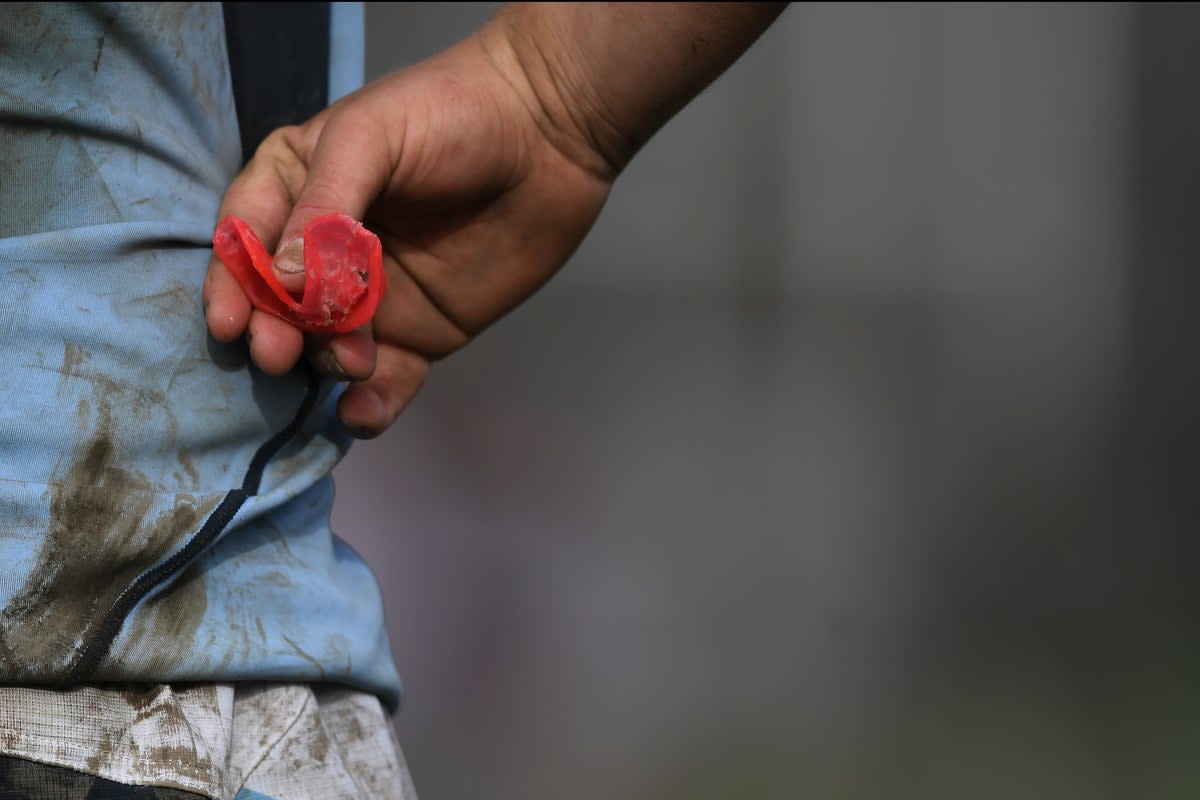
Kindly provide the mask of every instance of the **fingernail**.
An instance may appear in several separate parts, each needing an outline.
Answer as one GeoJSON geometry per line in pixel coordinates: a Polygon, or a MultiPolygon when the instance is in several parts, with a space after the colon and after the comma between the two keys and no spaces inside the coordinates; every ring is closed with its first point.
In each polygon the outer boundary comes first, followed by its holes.
{"type": "Polygon", "coordinates": [[[347,433],[356,438],[361,439],[375,438],[387,425],[387,411],[383,400],[377,392],[368,386],[360,384],[352,387],[343,398],[339,410],[339,420],[347,433]],[[379,429],[373,430],[364,425],[348,421],[343,414],[347,411],[352,411],[354,417],[360,420],[374,421],[380,424],[379,429]],[[351,401],[347,407],[347,401],[351,401]]]}
{"type": "Polygon", "coordinates": [[[304,270],[303,259],[303,238],[297,238],[292,240],[278,250],[273,265],[277,272],[286,275],[302,274],[304,270]]]}
{"type": "Polygon", "coordinates": [[[357,425],[350,425],[343,423],[343,427],[348,434],[354,438],[359,439],[367,439],[374,438],[376,434],[368,429],[357,425]]]}
{"type": "Polygon", "coordinates": [[[326,372],[340,381],[349,381],[350,379],[348,375],[334,354],[331,350],[326,350],[320,355],[319,359],[323,368],[326,372]]]}

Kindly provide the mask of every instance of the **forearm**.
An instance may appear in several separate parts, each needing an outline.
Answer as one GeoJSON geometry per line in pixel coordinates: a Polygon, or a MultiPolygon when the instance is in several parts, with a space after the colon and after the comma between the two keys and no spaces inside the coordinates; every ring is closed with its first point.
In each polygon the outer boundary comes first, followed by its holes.
{"type": "Polygon", "coordinates": [[[591,171],[610,179],[619,173],[645,141],[735,61],[775,20],[787,3],[514,3],[506,5],[479,35],[490,58],[522,94],[549,138],[572,159],[591,171]]]}

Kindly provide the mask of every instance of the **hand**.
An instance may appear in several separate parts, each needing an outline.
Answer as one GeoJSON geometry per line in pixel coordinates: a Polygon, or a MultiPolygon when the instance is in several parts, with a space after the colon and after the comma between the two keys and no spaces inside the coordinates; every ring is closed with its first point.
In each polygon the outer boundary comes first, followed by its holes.
{"type": "Polygon", "coordinates": [[[361,221],[381,239],[389,287],[371,324],[347,335],[307,336],[283,321],[252,308],[237,282],[217,259],[211,261],[203,292],[211,335],[224,342],[247,336],[253,361],[267,374],[285,374],[304,356],[325,373],[351,382],[338,404],[339,417],[351,433],[365,439],[385,431],[416,393],[434,361],[455,351],[535,291],[558,270],[583,239],[606,200],[612,182],[600,158],[543,114],[535,97],[480,34],[425,62],[374,82],[301,125],[272,133],[228,190],[219,214],[241,216],[276,255],[274,267],[285,287],[298,294],[303,285],[302,230],[309,219],[337,210],[361,221]]]}

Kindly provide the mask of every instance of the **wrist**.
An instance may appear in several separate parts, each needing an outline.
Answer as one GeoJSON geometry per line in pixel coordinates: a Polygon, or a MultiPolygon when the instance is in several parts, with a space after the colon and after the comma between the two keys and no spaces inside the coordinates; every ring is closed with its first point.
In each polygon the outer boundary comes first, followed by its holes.
{"type": "Polygon", "coordinates": [[[728,67],[768,28],[786,5],[782,3],[661,3],[512,3],[505,5],[479,35],[493,62],[523,96],[548,139],[575,163],[611,181],[650,137],[728,67]]]}
{"type": "Polygon", "coordinates": [[[510,5],[504,7],[477,35],[480,45],[491,63],[522,100],[542,136],[551,146],[579,168],[608,182],[613,181],[637,149],[634,139],[623,132],[605,107],[603,99],[589,79],[579,50],[570,46],[569,34],[557,20],[535,9],[510,5]]]}

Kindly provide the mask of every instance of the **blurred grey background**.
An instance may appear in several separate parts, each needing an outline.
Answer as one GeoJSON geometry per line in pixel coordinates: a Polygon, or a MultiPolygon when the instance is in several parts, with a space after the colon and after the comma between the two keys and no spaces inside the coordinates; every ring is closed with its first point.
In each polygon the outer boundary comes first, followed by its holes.
{"type": "MultiPolygon", "coordinates": [[[[1194,798],[1200,794],[1199,492],[1200,336],[1192,324],[1200,235],[1195,219],[1200,172],[1200,9],[1166,5],[802,5],[792,6],[756,47],[647,146],[620,180],[598,225],[572,262],[546,289],[460,354],[437,366],[422,393],[387,436],[358,446],[336,472],[335,530],[365,554],[381,583],[408,702],[395,721],[423,800],[706,800],[710,798],[1194,798]]],[[[421,60],[478,28],[498,4],[368,4],[368,78],[421,60]]]]}

